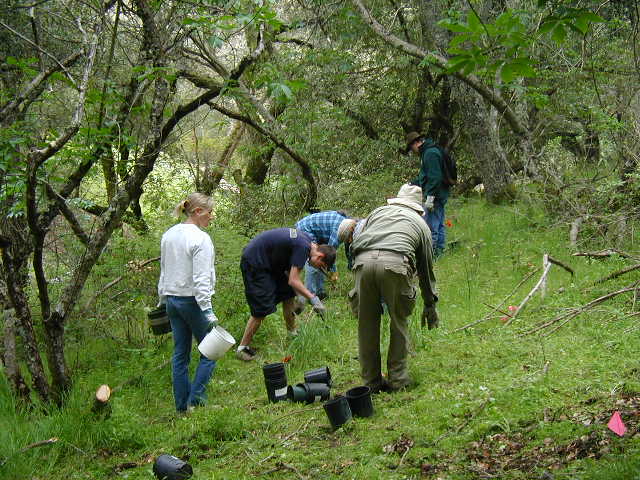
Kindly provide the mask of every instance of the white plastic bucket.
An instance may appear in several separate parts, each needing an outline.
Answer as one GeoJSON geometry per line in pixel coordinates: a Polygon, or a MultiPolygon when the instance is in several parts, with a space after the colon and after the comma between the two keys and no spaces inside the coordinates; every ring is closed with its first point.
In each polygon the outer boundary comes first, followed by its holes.
{"type": "Polygon", "coordinates": [[[220,326],[217,326],[209,332],[203,339],[198,346],[198,350],[206,357],[211,360],[216,360],[222,357],[236,342],[233,336],[220,326]]]}

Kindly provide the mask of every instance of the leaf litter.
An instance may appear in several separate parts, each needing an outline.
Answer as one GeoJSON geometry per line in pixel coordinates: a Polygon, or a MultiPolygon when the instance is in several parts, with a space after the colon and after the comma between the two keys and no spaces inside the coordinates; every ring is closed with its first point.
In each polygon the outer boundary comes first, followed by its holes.
{"type": "MultiPolygon", "coordinates": [[[[437,462],[425,458],[420,464],[421,476],[429,478],[438,478],[439,474],[465,468],[476,474],[481,478],[499,478],[507,472],[537,473],[555,471],[568,467],[575,461],[583,459],[599,459],[611,453],[623,453],[627,439],[640,436],[640,394],[636,393],[622,396],[614,402],[609,402],[595,413],[579,410],[570,415],[565,414],[553,415],[549,422],[569,422],[589,430],[576,438],[563,442],[558,442],[549,436],[540,440],[534,428],[529,427],[519,431],[487,434],[479,440],[468,443],[466,450],[462,453],[464,461],[448,458],[437,455],[437,462]],[[607,428],[607,424],[614,410],[619,411],[627,428],[626,438],[617,438],[615,434],[607,428]]],[[[394,444],[385,446],[385,451],[401,451],[400,439],[394,444]]],[[[594,402],[588,401],[584,404],[590,405],[594,402]]],[[[545,421],[549,416],[545,410],[545,421]]]]}

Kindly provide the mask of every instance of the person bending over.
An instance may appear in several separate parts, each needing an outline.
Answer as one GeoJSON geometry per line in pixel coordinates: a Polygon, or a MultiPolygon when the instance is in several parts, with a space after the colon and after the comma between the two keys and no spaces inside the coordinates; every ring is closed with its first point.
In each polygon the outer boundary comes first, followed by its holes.
{"type": "Polygon", "coordinates": [[[305,287],[300,277],[300,273],[307,261],[315,268],[326,270],[334,264],[336,253],[335,248],[314,243],[308,235],[299,230],[290,228],[277,228],[260,233],[250,241],[243,251],[240,264],[245,290],[245,294],[251,314],[246,326],[244,334],[235,355],[243,361],[252,361],[257,354],[250,346],[252,339],[265,317],[275,312],[278,303],[283,303],[283,314],[288,332],[293,336],[297,335],[294,310],[294,299],[297,294],[309,300],[315,312],[323,317],[325,308],[320,299],[305,287]]]}

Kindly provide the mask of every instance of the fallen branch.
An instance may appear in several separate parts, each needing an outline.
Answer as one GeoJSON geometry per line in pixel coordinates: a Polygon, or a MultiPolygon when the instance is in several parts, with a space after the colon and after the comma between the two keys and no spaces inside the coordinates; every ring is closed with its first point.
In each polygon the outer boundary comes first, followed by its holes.
{"type": "Polygon", "coordinates": [[[548,333],[546,336],[550,335],[566,324],[567,322],[588,310],[604,302],[621,294],[638,290],[638,282],[630,286],[614,292],[612,292],[595,299],[581,307],[573,309],[538,326],[518,336],[523,336],[530,335],[559,322],[561,322],[558,326],[548,333]]]}
{"type": "Polygon", "coordinates": [[[539,267],[527,274],[516,286],[505,298],[484,317],[480,319],[470,323],[464,326],[453,330],[452,333],[459,331],[464,330],[489,319],[493,316],[494,312],[499,311],[499,309],[529,278],[539,271],[539,267]]]}
{"type": "Polygon", "coordinates": [[[570,272],[573,277],[574,273],[573,270],[569,267],[547,254],[543,254],[543,272],[539,280],[535,286],[523,300],[505,324],[507,326],[517,317],[525,305],[533,296],[537,290],[541,289],[541,295],[544,296],[546,286],[547,276],[553,264],[560,266],[569,272],[570,272]]]}
{"type": "Polygon", "coordinates": [[[5,465],[11,458],[15,456],[23,453],[31,449],[43,446],[52,444],[58,442],[58,437],[53,437],[48,439],[32,443],[22,448],[0,462],[0,467],[5,465]]]}
{"type": "Polygon", "coordinates": [[[574,272],[573,269],[568,266],[560,261],[554,258],[549,255],[547,255],[547,257],[548,261],[563,268],[573,276],[574,276],[574,272]]]}
{"type": "Polygon", "coordinates": [[[505,324],[507,326],[516,318],[526,303],[530,300],[537,290],[546,285],[546,278],[551,268],[552,264],[548,259],[548,255],[546,253],[543,257],[543,272],[540,278],[534,287],[529,293],[523,300],[520,304],[517,309],[505,324]]]}
{"type": "Polygon", "coordinates": [[[636,265],[631,266],[617,271],[607,276],[595,281],[594,284],[604,283],[605,282],[616,278],[630,272],[640,268],[640,264],[636,264],[636,265]]]}
{"type": "Polygon", "coordinates": [[[578,252],[571,254],[574,256],[583,256],[591,258],[605,258],[609,257],[613,255],[618,255],[624,258],[628,258],[638,260],[640,260],[640,258],[617,249],[607,249],[598,251],[590,252],[578,252]]]}
{"type": "MultiPolygon", "coordinates": [[[[117,284],[125,278],[125,275],[123,274],[105,285],[88,300],[83,307],[83,312],[89,309],[91,305],[93,305],[99,296],[112,287],[117,284]]],[[[150,263],[160,260],[160,257],[154,257],[143,261],[139,263],[135,263],[135,270],[141,270],[145,266],[150,263]]]]}

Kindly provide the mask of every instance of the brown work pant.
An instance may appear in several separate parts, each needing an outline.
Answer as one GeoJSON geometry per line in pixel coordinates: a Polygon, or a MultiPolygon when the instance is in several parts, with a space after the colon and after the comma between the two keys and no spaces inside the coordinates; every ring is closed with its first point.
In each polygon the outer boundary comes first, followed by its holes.
{"type": "Polygon", "coordinates": [[[407,357],[409,340],[407,319],[414,309],[416,295],[416,289],[412,282],[413,274],[408,260],[404,255],[380,250],[373,250],[360,253],[354,260],[355,288],[348,293],[353,312],[358,318],[359,355],[361,374],[365,384],[373,388],[380,388],[384,383],[381,370],[380,335],[380,323],[382,311],[382,302],[386,303],[390,316],[390,340],[387,359],[388,383],[391,388],[401,388],[411,383],[407,370],[407,357]]]}

